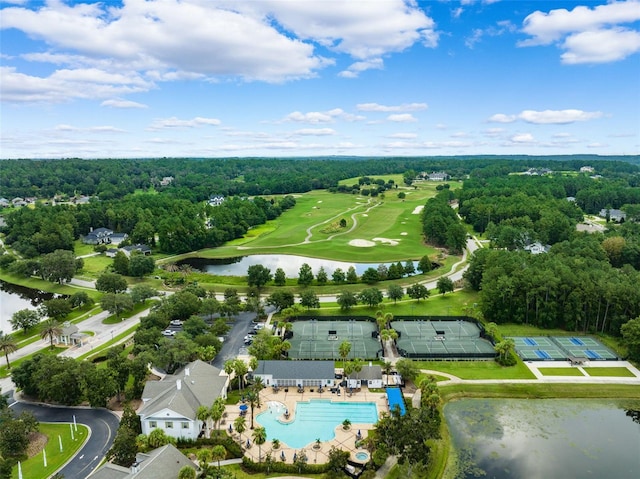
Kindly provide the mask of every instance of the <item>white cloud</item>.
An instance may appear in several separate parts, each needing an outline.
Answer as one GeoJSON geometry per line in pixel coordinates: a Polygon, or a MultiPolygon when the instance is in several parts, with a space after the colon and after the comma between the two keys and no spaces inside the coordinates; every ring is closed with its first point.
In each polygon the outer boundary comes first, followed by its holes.
{"type": "Polygon", "coordinates": [[[359,121],[364,119],[363,116],[351,114],[339,108],[336,108],[325,112],[316,112],[318,111],[304,113],[296,111],[289,114],[281,121],[290,122],[288,121],[313,124],[328,123],[334,122],[337,118],[346,121],[359,121]]]}
{"type": "Polygon", "coordinates": [[[384,65],[381,58],[376,58],[368,60],[365,61],[355,62],[348,67],[348,69],[341,72],[338,75],[344,78],[357,78],[361,72],[372,69],[382,69],[384,65]]]}
{"type": "Polygon", "coordinates": [[[163,119],[156,119],[148,128],[148,130],[152,131],[164,129],[181,128],[194,128],[204,126],[217,126],[221,124],[220,119],[198,117],[188,120],[179,119],[174,117],[163,119]]]}
{"type": "Polygon", "coordinates": [[[516,117],[513,115],[508,115],[500,113],[491,116],[488,120],[489,122],[506,123],[510,123],[515,121],[516,117]]]}
{"type": "Polygon", "coordinates": [[[120,99],[112,99],[110,100],[106,100],[101,103],[101,106],[115,108],[126,108],[124,109],[133,108],[138,108],[142,109],[147,108],[147,105],[140,103],[132,101],[120,99]]]}
{"type": "Polygon", "coordinates": [[[309,136],[326,136],[333,135],[337,132],[330,128],[320,128],[316,129],[308,128],[306,129],[300,129],[293,132],[294,135],[309,136]]]}
{"type": "Polygon", "coordinates": [[[500,36],[508,32],[512,32],[516,30],[515,25],[508,21],[501,21],[496,24],[483,29],[480,28],[474,29],[471,35],[465,39],[465,45],[469,48],[473,48],[475,44],[481,41],[483,37],[495,37],[500,36]]]}
{"type": "Polygon", "coordinates": [[[402,113],[404,114],[394,114],[387,116],[387,120],[394,122],[414,122],[418,121],[412,114],[406,113],[402,113]]]}
{"type": "Polygon", "coordinates": [[[145,91],[151,88],[151,84],[136,74],[111,73],[96,69],[57,70],[47,77],[32,76],[17,72],[14,67],[0,67],[0,82],[3,100],[13,102],[63,102],[73,98],[90,99],[103,98],[145,91]]]}
{"type": "Polygon", "coordinates": [[[567,124],[582,121],[586,121],[599,118],[603,116],[603,112],[588,112],[576,109],[567,109],[563,110],[546,110],[542,111],[530,110],[524,110],[516,115],[509,115],[501,113],[492,115],[488,120],[489,122],[504,123],[511,123],[519,119],[528,123],[537,124],[567,124]]]}
{"type": "Polygon", "coordinates": [[[363,103],[356,106],[357,110],[361,111],[376,112],[398,112],[419,111],[427,109],[428,105],[425,103],[414,103],[395,105],[383,105],[376,103],[363,103]]]}
{"type": "Polygon", "coordinates": [[[535,141],[533,135],[530,133],[521,133],[513,135],[510,139],[510,141],[514,143],[531,143],[535,141]]]}
{"type": "Polygon", "coordinates": [[[567,124],[579,121],[585,121],[599,118],[603,116],[602,112],[587,112],[575,109],[569,109],[565,110],[545,110],[543,111],[527,110],[522,111],[517,117],[529,123],[540,124],[567,124]]]}
{"type": "Polygon", "coordinates": [[[552,10],[548,13],[537,11],[526,17],[523,23],[523,31],[531,37],[519,43],[519,46],[528,46],[547,45],[556,43],[566,51],[561,56],[563,63],[569,64],[610,62],[620,60],[640,50],[640,33],[636,30],[622,25],[632,24],[640,19],[640,2],[636,0],[616,1],[594,7],[577,6],[572,10],[560,9],[552,10]]]}
{"type": "Polygon", "coordinates": [[[59,132],[78,132],[101,133],[124,133],[125,130],[112,126],[108,125],[101,126],[83,127],[78,127],[66,124],[59,124],[54,127],[54,131],[59,132]]]}
{"type": "Polygon", "coordinates": [[[640,32],[615,28],[615,29],[591,31],[579,33],[571,36],[566,39],[563,46],[567,51],[561,55],[563,63],[570,64],[593,63],[606,63],[621,60],[634,53],[640,51],[640,32]]]}
{"type": "MultiPolygon", "coordinates": [[[[345,1],[326,3],[314,0],[242,2],[223,0],[130,0],[117,5],[113,2],[80,3],[69,5],[59,0],[2,8],[3,28],[19,30],[29,37],[42,41],[49,47],[35,52],[25,52],[23,58],[29,61],[60,65],[69,70],[97,68],[108,74],[118,73],[146,78],[145,90],[153,88],[155,82],[188,79],[211,81],[238,78],[248,81],[278,82],[315,76],[319,70],[334,64],[335,60],[316,53],[321,46],[328,55],[347,55],[356,61],[340,75],[353,78],[364,70],[383,67],[383,57],[419,44],[435,48],[438,38],[434,23],[414,0],[386,0],[367,3],[365,9],[359,2],[345,1]]],[[[23,94],[14,89],[4,96],[17,101],[56,101],[85,97],[68,89],[61,89],[55,95],[45,93],[55,88],[44,84],[40,94],[28,91],[23,94]]],[[[116,88],[116,82],[113,93],[127,93],[116,88]]],[[[90,79],[77,78],[80,83],[90,79]]]]}
{"type": "Polygon", "coordinates": [[[594,142],[587,145],[587,148],[594,149],[604,148],[608,146],[609,145],[598,142],[594,142]]]}
{"type": "Polygon", "coordinates": [[[413,139],[417,138],[418,135],[415,133],[396,133],[388,135],[389,138],[406,139],[413,139]]]}
{"type": "Polygon", "coordinates": [[[493,138],[496,137],[501,136],[506,131],[502,128],[489,128],[485,130],[484,129],[483,133],[485,136],[493,138]]]}

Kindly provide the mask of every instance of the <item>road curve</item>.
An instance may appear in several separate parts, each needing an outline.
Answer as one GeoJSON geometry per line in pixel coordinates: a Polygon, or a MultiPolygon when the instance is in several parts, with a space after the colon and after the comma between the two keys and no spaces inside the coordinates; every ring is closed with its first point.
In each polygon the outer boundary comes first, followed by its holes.
{"type": "Polygon", "coordinates": [[[113,412],[103,409],[53,406],[22,402],[14,402],[10,407],[18,414],[24,411],[31,411],[40,422],[65,423],[72,423],[74,414],[77,423],[84,424],[90,428],[90,436],[82,448],[77,453],[59,472],[67,479],[85,479],[100,463],[113,443],[119,424],[119,419],[113,412]]]}

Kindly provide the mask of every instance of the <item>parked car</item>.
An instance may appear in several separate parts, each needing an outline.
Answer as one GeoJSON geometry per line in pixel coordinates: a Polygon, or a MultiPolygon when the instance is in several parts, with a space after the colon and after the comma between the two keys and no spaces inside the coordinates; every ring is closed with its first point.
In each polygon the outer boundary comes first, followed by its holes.
{"type": "Polygon", "coordinates": [[[173,326],[182,326],[183,322],[179,320],[173,320],[169,323],[173,326]]]}
{"type": "Polygon", "coordinates": [[[172,337],[170,336],[175,336],[176,333],[177,332],[169,329],[166,330],[165,329],[162,333],[163,336],[172,337]]]}

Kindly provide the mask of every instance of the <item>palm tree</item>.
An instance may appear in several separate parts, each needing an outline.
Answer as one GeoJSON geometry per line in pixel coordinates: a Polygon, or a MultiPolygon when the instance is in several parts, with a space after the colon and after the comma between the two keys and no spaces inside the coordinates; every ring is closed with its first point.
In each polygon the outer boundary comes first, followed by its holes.
{"type": "Polygon", "coordinates": [[[251,424],[250,429],[254,430],[254,410],[259,401],[259,392],[258,392],[254,390],[249,390],[246,395],[246,398],[249,403],[251,412],[251,424]]]}
{"type": "Polygon", "coordinates": [[[242,416],[238,416],[234,421],[233,425],[235,430],[239,433],[240,439],[241,442],[242,440],[242,434],[246,429],[246,418],[242,416]]]}
{"type": "Polygon", "coordinates": [[[219,422],[222,418],[225,411],[225,401],[222,397],[218,397],[211,406],[210,411],[210,416],[214,423],[214,428],[219,430],[219,422]]]}
{"type": "Polygon", "coordinates": [[[360,358],[355,358],[352,362],[353,368],[353,372],[357,373],[356,374],[356,378],[359,379],[359,374],[362,370],[364,365],[364,361],[360,358]]]}
{"type": "Polygon", "coordinates": [[[346,364],[346,359],[348,356],[351,350],[351,343],[348,341],[344,341],[340,344],[338,352],[339,351],[340,356],[343,360],[343,370],[346,364]]]}
{"type": "Polygon", "coordinates": [[[261,445],[265,443],[267,438],[267,436],[266,429],[263,427],[259,427],[253,430],[252,436],[254,443],[258,445],[259,447],[259,462],[261,462],[261,445]]]}
{"type": "Polygon", "coordinates": [[[42,339],[46,339],[48,337],[50,341],[51,349],[55,348],[54,347],[53,340],[62,334],[62,329],[57,321],[49,319],[44,322],[43,327],[40,334],[42,339]]]}
{"type": "Polygon", "coordinates": [[[222,445],[215,445],[211,450],[211,458],[213,461],[217,461],[218,471],[218,477],[220,477],[220,461],[226,458],[226,450],[224,446],[222,445]]]}
{"type": "Polygon", "coordinates": [[[18,350],[17,344],[10,335],[5,335],[0,332],[0,350],[5,356],[8,369],[12,368],[11,367],[9,362],[8,355],[18,350]]]}
{"type": "Polygon", "coordinates": [[[211,416],[211,412],[209,408],[203,405],[200,405],[197,410],[196,417],[198,420],[202,421],[205,429],[205,437],[209,437],[208,425],[208,421],[211,416]]]}
{"type": "Polygon", "coordinates": [[[388,386],[388,377],[390,374],[393,368],[393,366],[391,362],[387,361],[385,361],[382,367],[384,373],[385,373],[387,381],[386,382],[388,386]]]}
{"type": "Polygon", "coordinates": [[[196,455],[199,463],[200,468],[203,470],[205,476],[208,469],[208,465],[212,458],[212,450],[207,448],[202,448],[197,451],[196,455]]]}

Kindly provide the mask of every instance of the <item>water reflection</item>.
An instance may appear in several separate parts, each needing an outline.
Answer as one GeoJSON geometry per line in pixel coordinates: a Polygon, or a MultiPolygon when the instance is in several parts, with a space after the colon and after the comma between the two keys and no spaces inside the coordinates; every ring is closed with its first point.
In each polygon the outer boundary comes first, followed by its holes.
{"type": "MultiPolygon", "coordinates": [[[[346,273],[350,266],[354,267],[359,276],[369,267],[378,268],[379,263],[365,263],[345,262],[291,255],[268,254],[266,255],[255,255],[240,257],[218,259],[190,258],[179,261],[178,265],[187,264],[196,269],[218,276],[246,276],[249,266],[260,264],[270,269],[273,274],[277,268],[282,268],[287,277],[297,277],[301,266],[305,263],[311,266],[314,276],[323,266],[329,278],[338,267],[346,273]]],[[[417,269],[418,262],[414,261],[414,269],[417,269]]],[[[384,263],[388,267],[393,263],[384,263]]],[[[407,262],[400,262],[403,266],[407,262]]]]}
{"type": "Polygon", "coordinates": [[[15,312],[24,309],[36,309],[43,301],[54,298],[54,294],[28,288],[1,281],[0,282],[0,329],[3,333],[8,334],[12,332],[12,328],[9,322],[15,312]]]}
{"type": "Polygon", "coordinates": [[[459,452],[457,478],[468,479],[480,476],[497,479],[580,478],[585,477],[627,479],[640,477],[640,426],[638,422],[640,401],[633,401],[633,407],[611,402],[580,400],[474,400],[455,401],[446,405],[445,414],[456,448],[459,452]]]}

